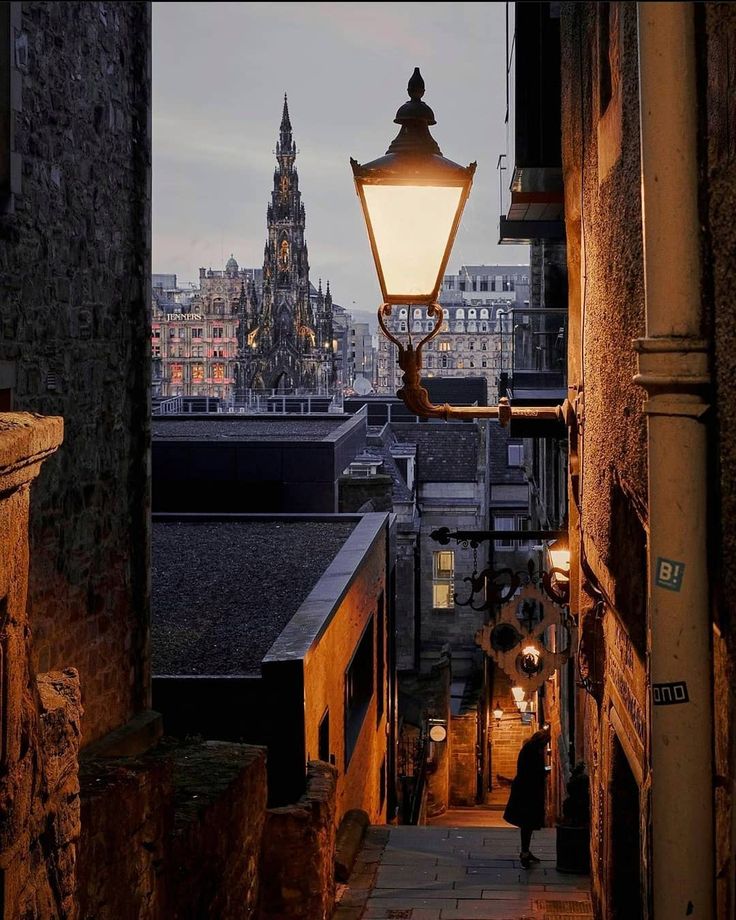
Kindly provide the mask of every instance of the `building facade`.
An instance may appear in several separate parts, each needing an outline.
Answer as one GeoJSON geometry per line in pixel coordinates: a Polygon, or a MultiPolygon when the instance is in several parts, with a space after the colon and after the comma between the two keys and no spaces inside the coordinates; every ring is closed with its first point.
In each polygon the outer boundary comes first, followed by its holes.
{"type": "Polygon", "coordinates": [[[209,396],[222,399],[232,398],[237,374],[238,347],[241,318],[257,299],[257,286],[260,280],[260,270],[240,269],[232,254],[223,271],[199,268],[200,291],[186,303],[173,299],[171,290],[164,290],[164,298],[154,296],[152,310],[152,347],[154,394],[163,398],[179,396],[209,396]]]}
{"type": "MultiPolygon", "coordinates": [[[[517,312],[530,304],[530,266],[463,266],[457,274],[444,276],[439,301],[445,313],[441,332],[423,348],[424,376],[478,376],[487,379],[489,394],[497,393],[501,372],[511,373],[514,327],[525,320],[517,312]]],[[[411,333],[415,338],[432,330],[434,321],[423,306],[396,307],[388,321],[389,328],[398,336],[411,333]]],[[[377,360],[377,391],[383,393],[394,393],[402,384],[395,345],[380,336],[377,360]]]]}

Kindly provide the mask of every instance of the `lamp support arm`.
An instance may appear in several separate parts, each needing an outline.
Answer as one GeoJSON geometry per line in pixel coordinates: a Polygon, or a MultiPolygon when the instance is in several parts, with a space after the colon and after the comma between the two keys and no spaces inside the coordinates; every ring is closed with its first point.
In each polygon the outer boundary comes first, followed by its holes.
{"type": "Polygon", "coordinates": [[[427,307],[428,316],[435,316],[435,324],[432,330],[414,346],[410,336],[406,346],[394,336],[385,323],[385,318],[391,314],[392,305],[385,303],[378,309],[378,321],[383,334],[398,348],[398,361],[403,374],[403,386],[397,391],[397,395],[412,414],[423,418],[460,419],[497,419],[504,428],[513,418],[533,419],[546,422],[558,420],[569,426],[575,413],[567,400],[556,406],[534,406],[512,407],[507,397],[500,398],[497,406],[456,406],[448,404],[433,404],[426,389],[421,386],[422,347],[441,331],[444,313],[440,305],[435,302],[427,307]]]}

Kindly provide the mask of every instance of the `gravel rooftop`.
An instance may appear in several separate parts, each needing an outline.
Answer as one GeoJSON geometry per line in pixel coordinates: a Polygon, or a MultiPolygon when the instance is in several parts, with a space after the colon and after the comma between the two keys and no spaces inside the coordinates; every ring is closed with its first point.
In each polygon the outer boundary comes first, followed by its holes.
{"type": "Polygon", "coordinates": [[[350,418],[343,416],[336,416],[332,418],[309,419],[276,419],[272,420],[260,419],[199,419],[153,420],[152,425],[153,440],[227,440],[244,441],[257,440],[261,441],[276,440],[322,440],[331,435],[350,418]]]}
{"type": "Polygon", "coordinates": [[[152,530],[152,658],[154,674],[226,675],[259,673],[261,660],[317,582],[356,526],[356,522],[166,522],[154,522],[152,530]]]}

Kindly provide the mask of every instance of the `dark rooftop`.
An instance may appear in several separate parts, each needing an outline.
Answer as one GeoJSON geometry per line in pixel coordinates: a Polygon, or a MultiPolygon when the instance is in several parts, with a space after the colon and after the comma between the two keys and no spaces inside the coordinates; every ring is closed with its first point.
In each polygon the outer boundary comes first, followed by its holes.
{"type": "Polygon", "coordinates": [[[154,418],[152,422],[152,435],[155,440],[226,440],[247,441],[292,440],[324,440],[333,436],[342,425],[352,420],[351,416],[335,415],[331,417],[284,417],[266,418],[262,416],[241,418],[237,416],[221,418],[211,416],[168,419],[154,418]]]}
{"type": "Polygon", "coordinates": [[[419,482],[464,482],[475,481],[477,477],[478,453],[480,436],[476,424],[458,423],[432,423],[416,425],[392,423],[392,428],[400,441],[412,443],[417,446],[417,478],[419,482]]]}
{"type": "Polygon", "coordinates": [[[259,673],[261,660],[330,564],[356,526],[356,519],[325,522],[287,521],[187,521],[154,519],[152,530],[152,617],[151,632],[153,673],[159,675],[227,675],[259,673]]]}

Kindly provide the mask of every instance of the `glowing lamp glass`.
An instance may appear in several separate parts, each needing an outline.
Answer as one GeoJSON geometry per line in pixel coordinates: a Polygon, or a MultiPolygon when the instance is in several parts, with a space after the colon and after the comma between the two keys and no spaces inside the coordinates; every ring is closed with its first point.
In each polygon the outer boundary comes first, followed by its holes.
{"type": "Polygon", "coordinates": [[[385,301],[389,303],[423,301],[431,302],[435,298],[447,260],[464,191],[462,186],[367,184],[361,186],[365,217],[373,244],[373,254],[385,301]]]}
{"type": "Polygon", "coordinates": [[[495,707],[493,711],[494,716],[497,722],[501,721],[503,717],[504,711],[497,700],[495,707]]]}
{"type": "Polygon", "coordinates": [[[524,700],[525,692],[523,688],[517,686],[513,686],[511,690],[514,700],[517,705],[524,700]]]}

